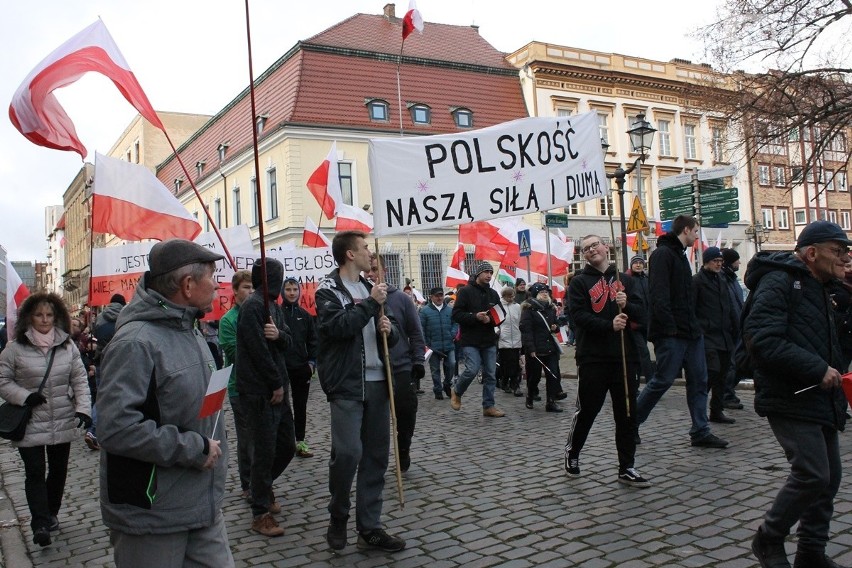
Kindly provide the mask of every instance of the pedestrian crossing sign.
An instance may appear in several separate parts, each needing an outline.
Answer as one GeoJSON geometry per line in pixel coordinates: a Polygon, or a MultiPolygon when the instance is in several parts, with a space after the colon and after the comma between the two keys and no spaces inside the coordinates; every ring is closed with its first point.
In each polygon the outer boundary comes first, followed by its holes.
{"type": "Polygon", "coordinates": [[[631,233],[641,231],[645,231],[649,229],[647,217],[642,207],[638,196],[634,196],[633,204],[627,224],[626,232],[631,233]]]}

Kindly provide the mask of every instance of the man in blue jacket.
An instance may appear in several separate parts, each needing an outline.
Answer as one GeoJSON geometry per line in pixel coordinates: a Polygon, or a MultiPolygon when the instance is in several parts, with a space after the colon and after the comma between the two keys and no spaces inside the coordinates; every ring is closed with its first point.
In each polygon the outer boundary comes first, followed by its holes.
{"type": "Polygon", "coordinates": [[[429,301],[420,311],[420,320],[426,346],[433,350],[429,362],[435,398],[440,401],[444,399],[443,393],[449,391],[456,363],[454,339],[459,326],[452,321],[452,308],[445,303],[445,298],[443,289],[439,287],[431,288],[429,301]],[[442,367],[444,375],[442,380],[441,373],[442,367]]]}
{"type": "Polygon", "coordinates": [[[317,358],[319,381],[330,403],[331,437],[331,456],[329,461],[330,521],[326,536],[330,549],[339,550],[346,546],[352,483],[357,473],[356,528],[358,532],[358,549],[377,549],[394,552],[405,549],[405,541],[384,531],[381,524],[382,494],[389,459],[390,429],[389,394],[383,359],[383,335],[387,335],[387,345],[392,348],[399,340],[399,331],[385,306],[387,299],[387,283],[371,285],[360,273],[370,271],[371,256],[364,232],[344,231],[336,235],[332,242],[332,255],[338,266],[320,284],[316,292],[318,345],[317,358]]]}
{"type": "Polygon", "coordinates": [[[845,427],[847,403],[841,388],[842,357],[827,289],[833,279],[842,278],[852,242],[838,225],[825,221],[814,221],[802,230],[793,253],[759,253],[749,262],[745,283],[752,292],[751,310],[747,304],[742,336],[754,364],[755,410],[767,419],[790,464],[791,471],[753,539],[752,549],[763,568],[790,568],[783,543],[792,528],[798,522],[795,568],[838,568],[837,564],[825,556],[834,499],[841,482],[841,463],[838,434],[845,427]]]}

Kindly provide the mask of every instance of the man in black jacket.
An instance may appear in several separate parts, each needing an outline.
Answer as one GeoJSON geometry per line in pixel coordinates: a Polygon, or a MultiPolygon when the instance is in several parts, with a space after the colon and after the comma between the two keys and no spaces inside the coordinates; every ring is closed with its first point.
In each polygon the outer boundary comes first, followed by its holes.
{"type": "Polygon", "coordinates": [[[741,348],[740,320],[744,302],[744,296],[743,289],[737,277],[737,273],[741,263],[739,254],[734,249],[724,248],[720,251],[723,257],[723,264],[721,274],[727,286],[731,300],[731,305],[736,323],[734,338],[734,351],[726,378],[725,391],[723,403],[724,408],[742,410],[743,406],[736,394],[736,387],[740,379],[737,375],[734,359],[737,350],[741,348]]]}
{"type": "Polygon", "coordinates": [[[635,255],[630,262],[631,267],[627,272],[634,280],[635,287],[642,300],[644,312],[641,325],[636,321],[629,321],[629,327],[631,328],[633,341],[636,347],[639,360],[639,371],[646,382],[654,375],[654,367],[648,346],[648,329],[650,302],[649,278],[646,269],[645,259],[639,255],[635,255]]]}
{"type": "Polygon", "coordinates": [[[651,484],[634,468],[636,420],[636,394],[638,386],[636,371],[638,364],[637,350],[632,339],[631,321],[644,326],[645,310],[633,279],[625,275],[617,275],[615,267],[609,263],[607,246],[598,235],[589,235],[581,240],[581,251],[588,264],[569,284],[569,308],[576,326],[576,357],[578,365],[578,392],[575,412],[565,448],[565,470],[572,478],[580,475],[579,456],[595,419],[602,407],[608,391],[611,399],[615,424],[615,439],[618,456],[618,481],[627,485],[646,487],[651,484]]]}
{"type": "Polygon", "coordinates": [[[759,415],[766,417],[791,466],[791,471],[753,539],[752,549],[764,568],[789,568],[783,541],[798,521],[795,568],[831,568],[839,566],[825,556],[834,499],[841,482],[841,464],[838,435],[845,427],[847,404],[841,386],[842,357],[826,286],[835,278],[842,278],[851,242],[839,225],[825,221],[814,221],[802,230],[793,253],[759,253],[749,263],[745,281],[752,294],[743,327],[743,340],[754,362],[755,409],[759,415]]]}
{"type": "Polygon", "coordinates": [[[331,454],[329,462],[330,521],[326,536],[329,546],[336,551],[346,547],[352,483],[357,471],[356,528],[358,532],[357,546],[360,550],[374,548],[392,552],[404,549],[405,541],[384,531],[381,524],[382,494],[389,459],[390,431],[389,393],[382,357],[383,347],[382,335],[387,335],[387,345],[392,348],[399,340],[399,331],[386,307],[387,284],[370,284],[360,273],[370,271],[371,256],[364,232],[344,231],[334,236],[331,253],[338,265],[320,284],[316,293],[318,345],[318,377],[330,404],[331,454]]]}
{"type": "Polygon", "coordinates": [[[493,307],[502,314],[502,308],[498,294],[490,285],[493,274],[493,268],[488,262],[480,261],[472,272],[468,284],[459,290],[452,312],[453,321],[459,324],[461,336],[459,342],[465,369],[451,389],[451,409],[460,410],[462,397],[478,372],[482,371],[483,385],[482,404],[484,417],[502,417],[506,414],[495,406],[494,395],[496,388],[496,361],[498,337],[494,327],[501,322],[495,322],[490,311],[493,307]]]}
{"type": "Polygon", "coordinates": [[[266,257],[266,275],[268,298],[268,308],[264,305],[263,266],[259,260],[252,266],[252,283],[255,290],[241,305],[237,321],[236,384],[242,409],[246,414],[248,427],[253,443],[250,466],[253,522],[251,529],[265,536],[281,536],[284,532],[273,516],[281,511],[272,492],[272,485],[285,469],[295,454],[294,422],[288,392],[290,386],[286,363],[286,352],[292,343],[292,335],[284,319],[283,311],[277,303],[282,287],[284,272],[282,262],[266,257]]]}
{"type": "Polygon", "coordinates": [[[692,273],[684,251],[698,240],[698,222],[692,216],[680,215],[673,220],[671,231],[658,239],[657,248],[650,257],[649,283],[651,300],[649,337],[654,344],[656,359],[656,372],[638,396],[637,401],[637,423],[642,425],[656,404],[672,385],[681,367],[686,370],[686,397],[692,423],[690,431],[691,445],[701,447],[725,448],[729,443],[712,434],[707,415],[707,374],[704,350],[704,342],[692,300],[692,273]]]}
{"type": "Polygon", "coordinates": [[[711,422],[731,424],[736,421],[723,413],[723,401],[727,374],[734,348],[734,336],[740,323],[734,317],[728,288],[721,273],[723,259],[720,249],[714,246],[706,249],[703,254],[703,266],[693,278],[693,302],[704,339],[705,357],[710,395],[710,411],[709,418],[711,422]]]}
{"type": "Polygon", "coordinates": [[[553,334],[558,329],[556,311],[552,301],[550,288],[544,283],[535,283],[529,287],[529,297],[521,306],[520,329],[525,358],[527,385],[526,408],[533,409],[534,401],[540,391],[538,387],[543,371],[545,375],[546,393],[546,412],[563,412],[556,401],[563,398],[559,370],[560,349],[553,334]]]}

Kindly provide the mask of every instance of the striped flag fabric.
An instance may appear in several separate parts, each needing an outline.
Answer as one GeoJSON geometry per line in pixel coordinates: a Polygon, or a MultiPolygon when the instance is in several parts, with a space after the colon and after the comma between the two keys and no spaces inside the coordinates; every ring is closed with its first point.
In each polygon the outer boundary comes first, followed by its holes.
{"type": "Polygon", "coordinates": [[[373,229],[373,218],[372,214],[358,207],[352,206],[343,203],[339,203],[337,210],[337,217],[335,223],[335,231],[355,230],[370,233],[373,229]]]}
{"type": "Polygon", "coordinates": [[[9,261],[6,266],[6,326],[8,339],[11,340],[14,336],[14,332],[18,310],[26,298],[30,295],[30,291],[23,282],[21,278],[9,261]]]}
{"type": "Polygon", "coordinates": [[[403,19],[402,36],[403,42],[415,29],[422,34],[424,27],[424,22],[422,16],[417,8],[416,1],[414,0],[409,0],[409,7],[403,19]]]}
{"type": "Polygon", "coordinates": [[[496,304],[487,311],[492,320],[495,326],[502,324],[505,319],[506,314],[504,309],[501,304],[496,304]]]}
{"type": "Polygon", "coordinates": [[[214,371],[210,378],[205,396],[203,400],[199,414],[199,418],[204,418],[212,415],[221,410],[225,396],[227,393],[227,385],[233,365],[230,365],[225,368],[214,371]]]}
{"type": "Polygon", "coordinates": [[[310,217],[306,217],[303,233],[302,245],[311,248],[331,247],[331,242],[320,230],[310,217]]]}
{"type": "Polygon", "coordinates": [[[310,176],[306,185],[319,204],[323,213],[329,221],[334,218],[335,214],[343,204],[342,193],[339,180],[337,150],[335,141],[326,158],[310,176]]]}

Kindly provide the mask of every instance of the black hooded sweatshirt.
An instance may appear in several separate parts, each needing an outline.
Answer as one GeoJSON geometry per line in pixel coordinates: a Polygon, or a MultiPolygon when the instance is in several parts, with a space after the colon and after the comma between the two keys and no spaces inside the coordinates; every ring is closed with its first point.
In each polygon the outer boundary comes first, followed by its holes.
{"type": "Polygon", "coordinates": [[[289,283],[293,283],[299,286],[300,293],[295,302],[288,302],[282,292],[282,309],[285,321],[289,328],[293,339],[292,344],[286,352],[286,366],[290,369],[299,369],[310,363],[316,363],[317,340],[315,326],[315,317],[299,305],[301,294],[301,287],[295,278],[288,277],[284,281],[284,287],[289,283]]]}

